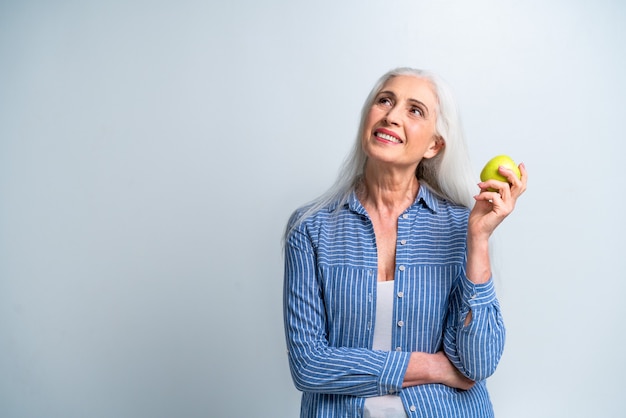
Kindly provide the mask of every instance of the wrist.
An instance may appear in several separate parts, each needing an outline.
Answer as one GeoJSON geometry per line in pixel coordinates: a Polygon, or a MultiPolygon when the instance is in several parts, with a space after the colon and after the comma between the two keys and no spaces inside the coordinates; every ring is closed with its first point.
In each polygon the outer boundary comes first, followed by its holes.
{"type": "Polygon", "coordinates": [[[475,284],[481,284],[487,282],[491,277],[491,272],[489,250],[489,242],[488,238],[483,237],[469,236],[468,234],[467,245],[467,257],[466,274],[468,279],[475,284]]]}
{"type": "Polygon", "coordinates": [[[467,240],[468,247],[471,246],[480,249],[488,249],[489,244],[490,234],[477,232],[472,232],[470,228],[468,231],[466,240],[467,240]]]}
{"type": "Polygon", "coordinates": [[[429,358],[430,354],[422,352],[411,352],[410,358],[408,366],[404,376],[403,387],[419,385],[433,382],[432,381],[432,372],[430,366],[430,360],[429,358]]]}

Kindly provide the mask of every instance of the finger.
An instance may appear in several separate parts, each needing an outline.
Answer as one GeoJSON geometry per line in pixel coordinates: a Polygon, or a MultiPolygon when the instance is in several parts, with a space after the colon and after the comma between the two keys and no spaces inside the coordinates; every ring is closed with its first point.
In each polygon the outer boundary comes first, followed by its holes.
{"type": "Polygon", "coordinates": [[[523,181],[526,177],[527,179],[527,174],[528,174],[524,163],[520,163],[518,167],[520,170],[521,176],[523,181]]]}
{"type": "MultiPolygon", "coordinates": [[[[494,201],[499,200],[500,202],[503,198],[500,191],[498,190],[494,190],[492,187],[491,189],[482,191],[481,193],[474,197],[478,201],[485,201],[490,203],[494,203],[494,201]]],[[[505,185],[505,189],[509,187],[505,184],[507,183],[498,182],[505,185]]]]}
{"type": "Polygon", "coordinates": [[[500,174],[505,177],[510,185],[515,185],[519,183],[520,182],[520,178],[518,178],[515,172],[503,166],[499,166],[498,170],[499,174],[500,174]]]}
{"type": "Polygon", "coordinates": [[[486,192],[496,192],[502,195],[502,192],[509,189],[509,184],[503,181],[495,180],[491,179],[484,182],[479,183],[478,185],[481,189],[481,193],[486,192]]]}
{"type": "Polygon", "coordinates": [[[524,162],[519,165],[521,176],[520,182],[521,182],[520,190],[520,194],[524,192],[526,190],[528,178],[528,174],[524,162]]]}

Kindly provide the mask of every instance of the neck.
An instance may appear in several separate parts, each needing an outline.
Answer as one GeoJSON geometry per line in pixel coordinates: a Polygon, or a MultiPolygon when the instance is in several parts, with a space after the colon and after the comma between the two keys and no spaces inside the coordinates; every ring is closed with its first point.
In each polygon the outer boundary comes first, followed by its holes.
{"type": "Polygon", "coordinates": [[[415,175],[415,170],[402,172],[396,171],[382,171],[373,169],[366,167],[359,195],[362,204],[367,208],[373,209],[380,213],[394,214],[398,214],[402,212],[413,203],[417,195],[419,187],[419,183],[415,175]]]}

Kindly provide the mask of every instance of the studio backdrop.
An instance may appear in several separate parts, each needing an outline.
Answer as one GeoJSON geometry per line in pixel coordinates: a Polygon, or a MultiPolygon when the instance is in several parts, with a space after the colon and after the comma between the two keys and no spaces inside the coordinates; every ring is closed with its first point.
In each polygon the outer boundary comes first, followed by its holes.
{"type": "Polygon", "coordinates": [[[626,83],[626,5],[612,0],[448,1],[403,0],[337,1],[236,0],[232,1],[82,1],[4,0],[0,2],[0,416],[7,418],[161,418],[298,417],[300,394],[294,389],[288,368],[282,318],[282,232],[291,212],[329,188],[355,138],[361,105],[378,76],[397,65],[424,68],[440,74],[452,86],[460,106],[477,182],[481,166],[494,155],[505,153],[526,164],[530,178],[527,192],[493,238],[495,279],[508,333],[502,362],[488,384],[498,418],[623,417],[626,413],[622,382],[626,367],[622,352],[625,309],[623,160],[626,83]]]}

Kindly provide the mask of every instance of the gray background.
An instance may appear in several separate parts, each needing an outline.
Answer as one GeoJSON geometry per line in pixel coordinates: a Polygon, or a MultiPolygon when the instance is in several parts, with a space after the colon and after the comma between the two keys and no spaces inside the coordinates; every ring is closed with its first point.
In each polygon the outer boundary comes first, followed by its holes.
{"type": "Polygon", "coordinates": [[[281,232],[291,211],[328,188],[355,135],[360,106],[376,78],[393,66],[408,65],[437,71],[453,85],[461,107],[476,174],[489,157],[504,152],[526,163],[530,176],[528,192],[494,238],[498,289],[509,332],[503,362],[489,384],[498,417],[621,417],[625,416],[623,339],[625,310],[623,161],[626,82],[626,7],[622,1],[417,1],[413,0],[331,1],[63,1],[0,1],[0,415],[7,418],[76,417],[295,417],[299,411],[299,394],[292,386],[286,360],[281,311],[282,269],[281,232]]]}

